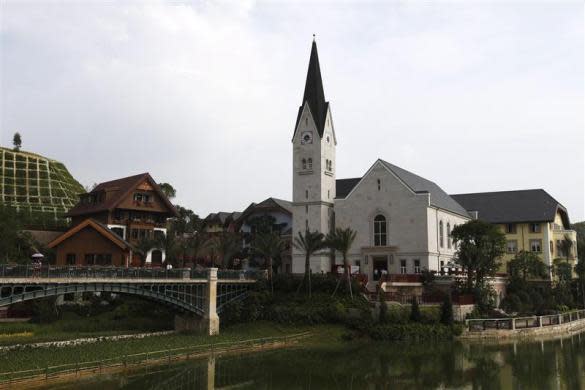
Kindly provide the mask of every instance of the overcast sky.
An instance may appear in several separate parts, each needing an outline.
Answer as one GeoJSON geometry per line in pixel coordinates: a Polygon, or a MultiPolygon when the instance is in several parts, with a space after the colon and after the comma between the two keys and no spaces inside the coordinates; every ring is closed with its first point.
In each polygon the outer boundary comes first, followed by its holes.
{"type": "Polygon", "coordinates": [[[331,104],[337,139],[337,178],[361,176],[379,157],[436,182],[449,193],[543,188],[568,208],[572,221],[584,220],[584,2],[454,2],[431,5],[427,2],[366,3],[337,5],[332,3],[178,2],[133,1],[129,2],[27,2],[2,0],[0,26],[1,85],[0,120],[0,145],[10,146],[14,131],[22,132],[23,148],[62,161],[83,185],[149,171],[158,182],[170,182],[177,190],[176,202],[203,216],[212,211],[236,211],[270,196],[292,199],[292,131],[301,100],[313,33],[316,33],[326,97],[331,104]]]}

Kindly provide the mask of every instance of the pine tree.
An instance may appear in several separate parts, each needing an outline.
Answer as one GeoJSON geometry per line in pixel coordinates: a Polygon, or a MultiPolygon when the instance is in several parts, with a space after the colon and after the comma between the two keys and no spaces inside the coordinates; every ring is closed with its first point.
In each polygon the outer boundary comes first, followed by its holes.
{"type": "Polygon", "coordinates": [[[22,142],[21,135],[17,132],[16,132],[13,137],[14,152],[15,151],[19,151],[21,147],[22,142]]]}

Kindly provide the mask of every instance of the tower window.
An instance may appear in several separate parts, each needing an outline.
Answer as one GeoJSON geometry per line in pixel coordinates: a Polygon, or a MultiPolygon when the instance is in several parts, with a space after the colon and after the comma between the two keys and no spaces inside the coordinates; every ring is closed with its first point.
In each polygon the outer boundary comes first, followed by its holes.
{"type": "Polygon", "coordinates": [[[376,215],[374,219],[374,246],[387,246],[387,231],[386,218],[382,215],[376,215]]]}
{"type": "Polygon", "coordinates": [[[305,120],[305,125],[308,126],[308,117],[306,117],[305,120]]]}
{"type": "Polygon", "coordinates": [[[312,158],[309,158],[307,161],[308,169],[312,169],[312,163],[313,165],[312,158]]]}
{"type": "Polygon", "coordinates": [[[306,199],[308,199],[309,195],[309,191],[307,190],[306,189],[305,194],[306,199]]]}
{"type": "Polygon", "coordinates": [[[377,179],[377,188],[379,192],[381,189],[381,180],[379,179],[377,179]]]}
{"type": "Polygon", "coordinates": [[[306,214],[308,214],[309,208],[309,207],[307,204],[305,207],[306,214]]]}
{"type": "Polygon", "coordinates": [[[439,237],[440,247],[443,248],[444,246],[444,240],[443,236],[444,232],[443,225],[443,221],[440,221],[439,226],[439,237]]]}
{"type": "Polygon", "coordinates": [[[306,159],[303,158],[302,161],[302,169],[305,170],[307,169],[307,164],[306,159]]]}

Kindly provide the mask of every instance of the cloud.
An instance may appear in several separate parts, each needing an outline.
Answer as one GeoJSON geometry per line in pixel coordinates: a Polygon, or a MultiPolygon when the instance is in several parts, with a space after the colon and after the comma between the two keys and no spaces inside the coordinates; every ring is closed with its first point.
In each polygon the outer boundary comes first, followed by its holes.
{"type": "Polygon", "coordinates": [[[24,147],[63,161],[84,185],[149,170],[157,180],[170,182],[178,189],[178,202],[203,215],[215,210],[237,210],[270,196],[291,199],[291,134],[302,93],[312,33],[317,33],[326,97],[331,101],[338,141],[338,177],[360,176],[379,156],[434,180],[448,191],[461,192],[543,187],[569,208],[574,220],[585,218],[583,186],[583,5],[578,3],[527,5],[473,3],[413,4],[403,2],[341,5],[294,3],[219,2],[170,3],[156,1],[123,3],[2,3],[0,39],[1,70],[0,143],[9,144],[14,130],[23,133],[24,147]],[[560,172],[568,167],[575,172],[569,181],[560,172]]]}

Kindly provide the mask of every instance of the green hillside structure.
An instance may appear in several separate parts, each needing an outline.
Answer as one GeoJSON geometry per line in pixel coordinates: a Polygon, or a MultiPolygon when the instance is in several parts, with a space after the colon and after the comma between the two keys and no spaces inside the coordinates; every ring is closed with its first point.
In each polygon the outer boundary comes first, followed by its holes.
{"type": "Polygon", "coordinates": [[[73,178],[65,166],[60,162],[33,153],[0,147],[0,204],[14,207],[23,217],[25,224],[40,225],[47,225],[47,221],[64,221],[62,215],[75,205],[78,201],[80,194],[85,192],[83,186],[73,178]]]}

